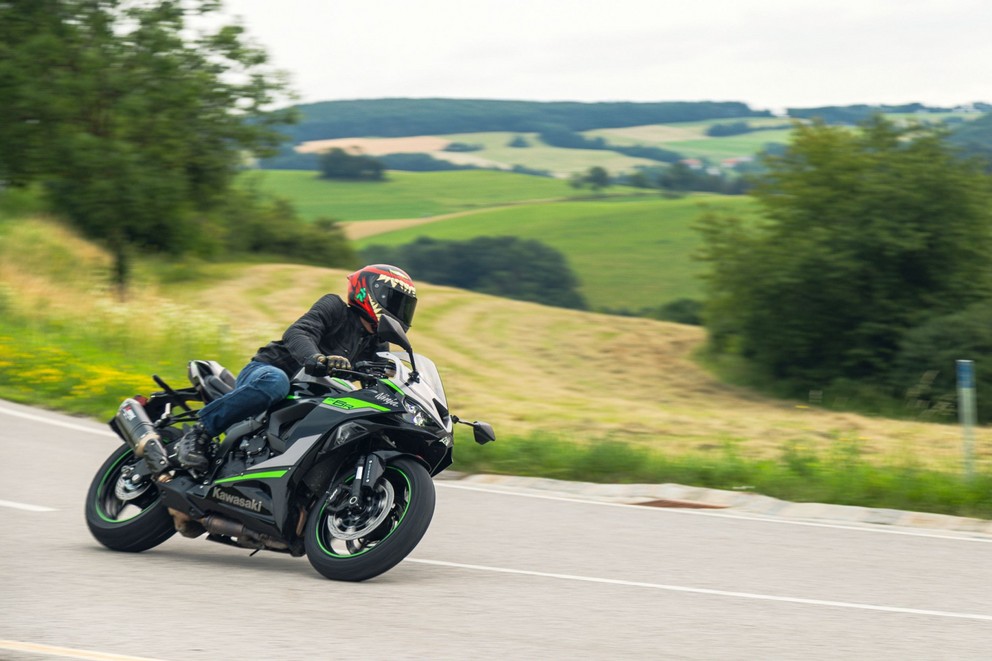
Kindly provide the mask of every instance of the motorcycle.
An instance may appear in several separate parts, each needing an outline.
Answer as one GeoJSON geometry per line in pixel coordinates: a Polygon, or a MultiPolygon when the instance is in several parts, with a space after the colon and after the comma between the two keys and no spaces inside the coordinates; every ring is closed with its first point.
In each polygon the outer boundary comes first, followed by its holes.
{"type": "Polygon", "coordinates": [[[484,422],[464,422],[449,412],[438,368],[428,357],[415,353],[400,323],[384,315],[378,327],[379,338],[404,350],[379,352],[376,360],[356,364],[352,370],[333,370],[326,378],[297,374],[287,398],[262,414],[229,427],[208,449],[210,465],[202,471],[172,466],[156,478],[140,455],[148,438],[159,438],[171,455],[187,424],[197,419],[190,403],[207,401],[232,388],[231,379],[214,379],[211,387],[173,389],[156,375],[152,377],[162,391],[125,400],[109,424],[125,443],[106,460],[93,479],[86,498],[85,513],[88,528],[100,544],[117,551],[142,552],[163,543],[176,533],[245,548],[306,556],[318,573],[333,580],[363,581],[388,571],[412,552],[429,527],[434,512],[435,492],[432,478],[452,464],[454,424],[471,425],[476,443],[483,444],[496,440],[492,426],[484,422]]]}

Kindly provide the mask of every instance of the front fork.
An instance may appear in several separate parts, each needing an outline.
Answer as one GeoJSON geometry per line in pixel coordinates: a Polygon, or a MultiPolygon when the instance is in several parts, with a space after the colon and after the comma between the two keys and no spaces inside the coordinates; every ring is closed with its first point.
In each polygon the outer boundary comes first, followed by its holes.
{"type": "Polygon", "coordinates": [[[364,501],[363,497],[369,494],[385,472],[385,466],[381,458],[376,453],[360,456],[356,462],[354,472],[354,478],[351,482],[350,491],[347,498],[341,498],[339,494],[344,485],[338,487],[328,498],[330,509],[336,513],[346,509],[360,507],[364,501]]]}

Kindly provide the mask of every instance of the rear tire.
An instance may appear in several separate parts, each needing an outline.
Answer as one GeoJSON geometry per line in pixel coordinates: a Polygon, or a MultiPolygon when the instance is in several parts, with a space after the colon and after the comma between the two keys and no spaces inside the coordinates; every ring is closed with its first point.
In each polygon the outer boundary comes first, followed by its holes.
{"type": "MultiPolygon", "coordinates": [[[[378,511],[373,507],[368,514],[370,530],[363,536],[347,541],[332,532],[341,528],[341,516],[335,517],[328,507],[328,500],[325,496],[311,508],[306,524],[305,547],[308,560],[317,571],[329,579],[345,581],[363,581],[388,571],[400,562],[416,547],[430,525],[435,507],[435,488],[430,475],[423,465],[412,459],[402,457],[387,465],[385,472],[377,484],[377,494],[381,494],[382,508],[378,511]]],[[[351,480],[343,479],[331,485],[329,492],[333,492],[336,486],[347,484],[351,480]]],[[[359,516],[353,522],[358,527],[363,526],[359,516]]]]}
{"type": "Polygon", "coordinates": [[[173,520],[161,498],[155,485],[149,483],[147,490],[132,499],[122,500],[114,491],[124,469],[143,460],[135,456],[130,446],[122,446],[111,455],[97,472],[89,488],[85,505],[85,514],[87,525],[92,535],[103,545],[114,550],[126,552],[142,552],[163,543],[176,532],[173,520]]]}

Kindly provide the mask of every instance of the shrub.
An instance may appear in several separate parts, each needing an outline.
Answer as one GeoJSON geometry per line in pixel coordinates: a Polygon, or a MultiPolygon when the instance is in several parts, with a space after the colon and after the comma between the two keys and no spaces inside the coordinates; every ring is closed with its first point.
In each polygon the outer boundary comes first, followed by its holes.
{"type": "Polygon", "coordinates": [[[978,420],[984,423],[992,422],[992,298],[972,305],[957,313],[936,317],[906,333],[890,377],[893,387],[906,394],[911,403],[921,408],[945,407],[956,400],[956,359],[974,360],[975,366],[978,420]]]}

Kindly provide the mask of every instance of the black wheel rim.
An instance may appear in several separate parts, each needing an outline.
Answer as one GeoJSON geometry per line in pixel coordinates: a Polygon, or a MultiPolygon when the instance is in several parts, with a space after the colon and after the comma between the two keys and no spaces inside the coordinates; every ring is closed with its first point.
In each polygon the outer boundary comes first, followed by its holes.
{"type": "Polygon", "coordinates": [[[128,450],[106,471],[97,489],[94,503],[97,515],[105,522],[111,524],[125,524],[146,513],[159,499],[158,490],[150,486],[141,493],[134,497],[126,500],[118,497],[116,489],[119,481],[126,468],[137,465],[141,460],[128,450]]]}
{"type": "Polygon", "coordinates": [[[331,534],[328,520],[331,515],[326,500],[321,508],[316,521],[316,537],[319,547],[328,556],[345,559],[361,556],[373,550],[388,539],[401,524],[407,515],[412,497],[412,480],[401,468],[389,465],[381,480],[389,480],[394,494],[391,506],[383,520],[365,536],[350,540],[338,539],[331,534]]]}

